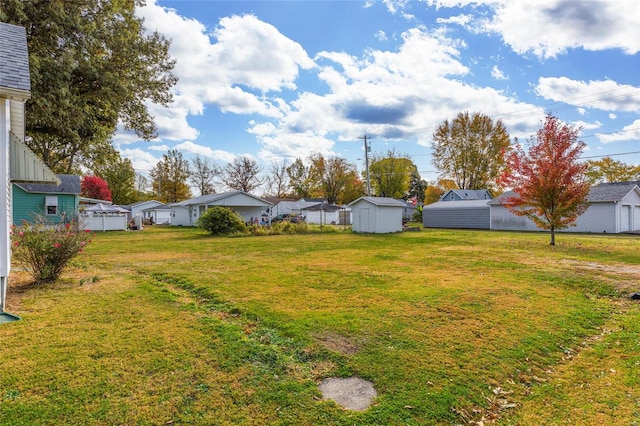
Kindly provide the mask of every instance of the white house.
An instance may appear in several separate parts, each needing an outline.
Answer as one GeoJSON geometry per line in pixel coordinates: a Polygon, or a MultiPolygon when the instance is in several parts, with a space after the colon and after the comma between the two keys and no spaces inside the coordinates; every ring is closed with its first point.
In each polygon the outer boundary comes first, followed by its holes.
{"type": "Polygon", "coordinates": [[[10,321],[17,318],[4,312],[11,262],[10,227],[12,223],[12,183],[27,182],[59,184],[57,176],[24,144],[25,132],[25,103],[30,97],[30,77],[26,33],[25,28],[0,22],[0,192],[0,322],[10,321]]]}
{"type": "Polygon", "coordinates": [[[352,229],[354,232],[365,233],[383,233],[402,232],[402,226],[403,210],[406,205],[406,202],[387,197],[375,197],[365,196],[359,198],[348,205],[352,210],[352,216],[353,220],[352,229]]]}
{"type": "Polygon", "coordinates": [[[132,204],[123,206],[121,206],[129,210],[131,218],[136,218],[134,217],[139,216],[144,219],[148,219],[151,217],[147,211],[145,215],[145,210],[155,207],[163,205],[164,204],[160,202],[155,200],[148,200],[142,201],[132,204]]]}
{"type": "Polygon", "coordinates": [[[270,202],[241,191],[233,191],[224,193],[204,195],[180,202],[171,204],[171,225],[178,226],[196,226],[198,219],[207,208],[217,206],[228,207],[244,218],[247,223],[260,218],[263,211],[272,205],[270,202]]]}
{"type": "Polygon", "coordinates": [[[302,209],[301,214],[305,216],[305,223],[324,225],[328,224],[343,225],[347,225],[351,224],[351,208],[345,206],[323,203],[321,202],[302,209]]]}
{"type": "Polygon", "coordinates": [[[142,209],[143,218],[151,220],[155,224],[161,224],[163,225],[171,223],[171,204],[161,204],[153,207],[142,209]]]}
{"type": "MultiPolygon", "coordinates": [[[[619,233],[640,231],[640,187],[634,182],[623,182],[603,184],[592,187],[587,197],[589,206],[585,212],[577,218],[574,226],[558,231],[571,232],[598,233],[619,233]]],[[[491,218],[491,229],[498,230],[539,231],[541,230],[528,218],[515,215],[500,204],[500,199],[511,195],[514,193],[508,192],[489,202],[491,218]]]]}

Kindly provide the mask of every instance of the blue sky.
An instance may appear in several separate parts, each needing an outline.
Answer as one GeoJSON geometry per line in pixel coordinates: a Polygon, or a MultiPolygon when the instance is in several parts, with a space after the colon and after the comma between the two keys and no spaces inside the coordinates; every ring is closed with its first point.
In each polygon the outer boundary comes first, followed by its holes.
{"type": "Polygon", "coordinates": [[[149,0],[138,12],[149,30],[158,30],[172,41],[171,54],[176,60],[175,73],[180,80],[174,89],[174,102],[167,108],[149,105],[159,129],[158,140],[144,142],[129,133],[119,131],[113,142],[143,175],[170,149],[179,149],[187,159],[195,155],[208,157],[221,167],[238,156],[251,156],[267,170],[275,162],[286,164],[315,152],[328,156],[341,156],[364,170],[363,134],[371,136],[371,153],[381,156],[391,149],[411,157],[424,179],[435,182],[439,175],[431,162],[430,147],[435,126],[463,111],[479,112],[504,122],[512,138],[526,139],[537,131],[547,111],[566,122],[583,128],[581,138],[587,145],[583,157],[611,156],[628,164],[640,164],[640,4],[636,0],[596,1],[551,0],[532,1],[498,0],[474,1],[455,0],[313,1],[206,1],[149,0]]]}

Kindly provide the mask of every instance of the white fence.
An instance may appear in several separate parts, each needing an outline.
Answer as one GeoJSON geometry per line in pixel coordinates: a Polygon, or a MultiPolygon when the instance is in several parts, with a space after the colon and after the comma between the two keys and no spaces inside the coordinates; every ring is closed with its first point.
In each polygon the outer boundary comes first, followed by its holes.
{"type": "Polygon", "coordinates": [[[81,224],[84,230],[97,231],[124,230],[127,230],[127,214],[83,214],[81,217],[81,224]]]}

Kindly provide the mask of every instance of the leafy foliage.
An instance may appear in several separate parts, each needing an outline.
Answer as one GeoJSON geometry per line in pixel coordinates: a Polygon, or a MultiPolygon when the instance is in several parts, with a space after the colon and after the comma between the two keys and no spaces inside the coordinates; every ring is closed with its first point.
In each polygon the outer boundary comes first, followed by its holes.
{"type": "Polygon", "coordinates": [[[355,166],[342,157],[330,157],[326,158],[322,155],[318,153],[309,155],[308,160],[310,164],[309,173],[309,178],[314,184],[316,190],[315,195],[321,197],[331,204],[338,202],[345,202],[344,198],[345,192],[349,185],[355,182],[356,171],[355,166]]]}
{"type": "Polygon", "coordinates": [[[231,210],[231,209],[219,206],[214,206],[207,209],[198,219],[197,226],[203,229],[207,232],[213,235],[227,235],[246,232],[247,228],[242,217],[231,210]]]}
{"type": "Polygon", "coordinates": [[[578,216],[584,212],[588,206],[586,200],[590,187],[585,175],[587,165],[578,161],[585,144],[577,139],[579,130],[561,123],[557,117],[547,114],[544,125],[530,141],[531,146],[527,154],[520,145],[506,156],[507,168],[500,178],[501,185],[513,188],[515,195],[503,198],[502,204],[515,214],[529,218],[539,227],[551,231],[551,245],[555,245],[555,230],[567,228],[573,224],[578,216]]]}
{"type": "Polygon", "coordinates": [[[141,1],[91,0],[64,1],[60,0],[0,0],[3,21],[26,27],[30,62],[32,97],[27,103],[26,114],[27,144],[53,171],[70,174],[84,166],[91,169],[93,161],[112,152],[110,140],[119,122],[142,138],[151,140],[155,135],[155,125],[147,107],[148,102],[167,106],[172,97],[170,90],[177,80],[172,73],[174,62],[169,55],[169,41],[156,32],[150,33],[144,27],[142,18],[136,17],[135,8],[141,1]]]}
{"type": "Polygon", "coordinates": [[[150,172],[153,182],[153,187],[161,201],[168,202],[176,202],[191,198],[191,191],[186,182],[190,175],[190,169],[188,160],[184,159],[181,152],[175,150],[169,150],[150,172]]]}
{"type": "Polygon", "coordinates": [[[587,161],[588,168],[586,172],[586,175],[590,182],[594,185],[606,182],[614,182],[635,181],[640,180],[640,165],[629,165],[620,161],[611,159],[610,157],[605,157],[599,160],[591,160],[587,161]]]}
{"type": "Polygon", "coordinates": [[[112,201],[116,204],[122,205],[125,204],[131,204],[141,200],[135,189],[135,181],[136,175],[131,160],[127,158],[121,158],[118,152],[117,157],[105,164],[95,165],[93,170],[95,175],[102,177],[107,182],[112,195],[112,201]]]}
{"type": "Polygon", "coordinates": [[[108,184],[105,180],[98,176],[88,175],[84,175],[81,181],[81,195],[85,197],[99,200],[112,201],[112,194],[109,188],[108,184]]]}
{"type": "Polygon", "coordinates": [[[492,189],[502,169],[504,162],[503,155],[509,149],[510,143],[509,136],[504,125],[500,119],[495,122],[488,116],[478,113],[469,114],[468,112],[460,113],[450,123],[448,119],[437,127],[433,135],[433,163],[445,176],[454,180],[460,189],[492,189]]]}
{"type": "Polygon", "coordinates": [[[369,167],[369,173],[373,192],[379,196],[390,197],[398,199],[404,199],[408,198],[413,173],[417,172],[417,168],[411,159],[407,156],[398,155],[394,150],[389,150],[385,157],[374,158],[369,167]]]}
{"type": "Polygon", "coordinates": [[[297,158],[291,165],[287,167],[286,171],[290,181],[290,185],[295,195],[301,198],[310,198],[313,191],[317,185],[313,185],[310,175],[310,167],[304,164],[303,160],[301,158],[297,158]]]}
{"type": "Polygon", "coordinates": [[[434,203],[438,201],[445,193],[447,191],[451,189],[458,189],[457,185],[453,180],[447,179],[440,179],[433,185],[428,186],[425,191],[424,203],[425,205],[434,203]]]}
{"type": "Polygon", "coordinates": [[[58,279],[71,259],[80,253],[87,244],[91,242],[89,231],[81,231],[76,221],[65,224],[48,224],[44,218],[38,218],[34,224],[24,223],[22,227],[14,227],[12,231],[12,249],[13,258],[24,267],[33,278],[36,284],[52,282],[58,279]]]}

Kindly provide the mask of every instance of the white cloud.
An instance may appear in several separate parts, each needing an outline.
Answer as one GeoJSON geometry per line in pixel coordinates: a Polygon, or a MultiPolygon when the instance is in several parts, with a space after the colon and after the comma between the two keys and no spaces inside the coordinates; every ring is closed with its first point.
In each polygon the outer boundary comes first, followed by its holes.
{"type": "MultiPolygon", "coordinates": [[[[523,54],[530,52],[541,58],[548,58],[563,54],[570,48],[582,48],[593,51],[617,48],[630,55],[640,51],[640,37],[638,37],[638,22],[640,22],[640,9],[636,0],[602,1],[547,0],[539,2],[503,0],[499,2],[491,1],[483,1],[473,2],[478,4],[485,3],[495,7],[495,16],[485,24],[485,30],[501,34],[504,40],[515,52],[523,54]]],[[[450,7],[452,3],[465,3],[463,2],[437,2],[445,3],[450,7]]]]}
{"type": "Polygon", "coordinates": [[[147,151],[140,149],[121,149],[120,152],[122,158],[127,158],[131,160],[133,167],[135,171],[144,175],[148,175],[148,172],[152,170],[157,164],[160,159],[156,157],[147,151]]]}
{"type": "Polygon", "coordinates": [[[575,110],[577,111],[579,115],[584,116],[586,113],[586,109],[582,107],[579,107],[575,110]]]}
{"type": "Polygon", "coordinates": [[[215,160],[220,160],[226,162],[230,162],[236,157],[235,154],[230,153],[226,151],[220,150],[215,150],[209,147],[197,144],[190,141],[185,141],[175,146],[174,148],[182,151],[211,158],[215,160]]]}
{"type": "Polygon", "coordinates": [[[596,135],[602,143],[608,143],[621,141],[634,140],[640,140],[640,119],[637,119],[632,123],[624,127],[621,131],[609,134],[598,134],[596,135]]]}
{"type": "Polygon", "coordinates": [[[380,41],[385,41],[388,39],[386,34],[384,31],[380,30],[374,34],[374,37],[380,41]]]}
{"type": "Polygon", "coordinates": [[[640,91],[638,87],[620,84],[610,80],[594,81],[587,82],[570,79],[566,77],[541,77],[535,90],[538,95],[557,102],[561,102],[580,107],[597,109],[607,111],[617,111],[640,112],[640,91]]]}
{"type": "Polygon", "coordinates": [[[466,14],[462,14],[460,15],[454,16],[447,18],[438,18],[437,17],[436,22],[440,24],[454,24],[459,25],[464,27],[472,21],[472,19],[471,15],[466,14]]]}
{"type": "Polygon", "coordinates": [[[508,77],[499,69],[497,65],[494,65],[492,69],[491,75],[497,80],[506,80],[508,77]]]}
{"type": "Polygon", "coordinates": [[[611,120],[615,120],[617,117],[617,115],[613,113],[609,113],[608,116],[611,120]]]}

